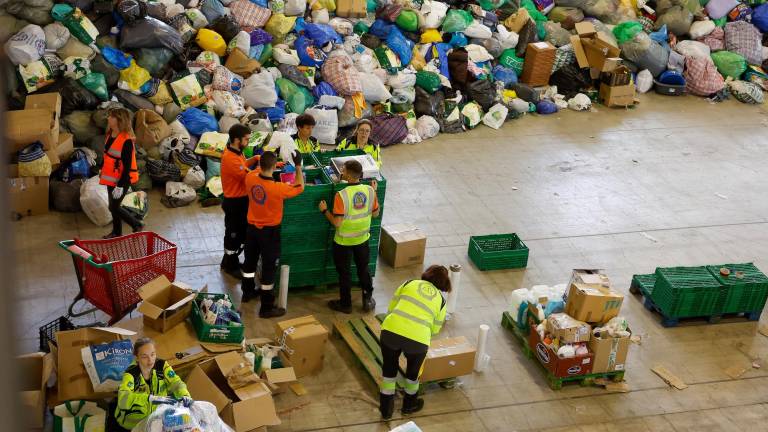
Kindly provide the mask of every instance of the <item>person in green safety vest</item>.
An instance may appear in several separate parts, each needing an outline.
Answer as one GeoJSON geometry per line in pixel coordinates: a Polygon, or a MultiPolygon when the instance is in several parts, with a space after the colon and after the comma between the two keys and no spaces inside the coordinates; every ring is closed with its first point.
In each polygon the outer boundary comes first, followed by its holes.
{"type": "Polygon", "coordinates": [[[423,400],[418,398],[419,379],[432,337],[438,334],[446,318],[446,296],[452,289],[446,266],[432,265],[421,275],[421,280],[410,280],[401,285],[395,292],[388,308],[388,314],[382,323],[380,341],[383,361],[382,370],[382,380],[380,386],[380,411],[383,419],[389,419],[393,415],[397,373],[401,352],[407,358],[406,371],[405,394],[401,411],[405,415],[420,411],[424,404],[423,400]]]}
{"type": "Polygon", "coordinates": [[[382,165],[380,146],[376,144],[368,141],[372,130],[372,123],[368,120],[364,119],[359,121],[356,129],[354,138],[347,139],[343,139],[336,149],[340,151],[360,149],[371,156],[377,164],[380,169],[382,165]]]}
{"type": "Polygon", "coordinates": [[[336,229],[334,237],[333,248],[334,263],[339,276],[340,300],[331,300],[328,304],[331,309],[348,314],[352,312],[351,287],[351,261],[354,257],[359,282],[363,292],[363,312],[375,310],[375,301],[372,296],[373,291],[372,280],[368,266],[370,255],[370,248],[369,244],[371,219],[379,216],[379,205],[376,192],[377,184],[375,180],[371,182],[371,186],[359,183],[363,173],[362,165],[357,160],[347,160],[342,168],[342,178],[348,181],[349,186],[336,193],[332,213],[328,211],[327,203],[323,200],[319,204],[319,209],[336,229]]]}
{"type": "Polygon", "coordinates": [[[299,151],[304,154],[312,152],[321,152],[321,146],[317,140],[311,136],[313,129],[316,124],[314,117],[308,114],[301,114],[296,119],[296,126],[298,130],[297,134],[292,137],[299,151]]]}
{"type": "Polygon", "coordinates": [[[148,338],[140,338],[134,343],[133,352],[136,359],[125,372],[121,383],[118,389],[117,405],[114,413],[116,421],[123,430],[131,430],[150,415],[160,403],[167,403],[171,401],[169,397],[182,401],[185,407],[189,407],[194,403],[185,384],[166,361],[157,358],[154,342],[148,338]]]}

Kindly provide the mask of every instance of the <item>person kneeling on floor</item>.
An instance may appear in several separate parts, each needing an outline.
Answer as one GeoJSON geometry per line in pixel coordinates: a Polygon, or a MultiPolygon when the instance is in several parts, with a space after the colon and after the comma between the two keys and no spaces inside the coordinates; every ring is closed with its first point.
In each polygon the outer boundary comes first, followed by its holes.
{"type": "Polygon", "coordinates": [[[423,408],[424,402],[418,397],[419,379],[432,337],[438,334],[446,318],[446,295],[452,290],[447,267],[434,265],[426,269],[419,280],[411,280],[404,283],[396,290],[388,308],[388,314],[382,323],[380,341],[383,361],[382,370],[382,380],[380,386],[380,411],[383,419],[390,419],[393,413],[397,374],[400,354],[404,354],[406,358],[406,372],[405,395],[401,411],[405,415],[417,412],[423,408]]]}

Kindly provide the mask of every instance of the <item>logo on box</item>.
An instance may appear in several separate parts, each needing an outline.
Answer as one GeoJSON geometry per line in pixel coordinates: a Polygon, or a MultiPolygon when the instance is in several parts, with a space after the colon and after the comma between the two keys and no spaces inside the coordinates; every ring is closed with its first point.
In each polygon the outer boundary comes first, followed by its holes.
{"type": "Polygon", "coordinates": [[[543,363],[547,364],[550,362],[550,358],[549,353],[546,347],[541,343],[537,343],[536,350],[538,356],[542,362],[543,363]]]}

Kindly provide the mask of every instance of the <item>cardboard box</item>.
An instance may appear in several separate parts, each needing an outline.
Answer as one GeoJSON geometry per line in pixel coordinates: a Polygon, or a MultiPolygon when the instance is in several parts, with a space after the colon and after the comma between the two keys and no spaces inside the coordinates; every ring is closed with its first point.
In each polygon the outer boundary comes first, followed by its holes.
{"type": "Polygon", "coordinates": [[[612,318],[618,316],[623,300],[623,295],[601,285],[592,285],[579,283],[575,283],[570,286],[567,300],[565,308],[565,312],[575,319],[589,323],[604,323],[608,321],[612,318]]]}
{"type": "Polygon", "coordinates": [[[601,72],[608,72],[614,69],[618,65],[614,60],[608,61],[607,59],[619,58],[620,53],[620,49],[612,45],[611,43],[599,38],[589,39],[581,38],[581,44],[589,63],[589,66],[598,70],[601,72]]]}
{"type": "Polygon", "coordinates": [[[585,322],[573,318],[565,313],[556,313],[549,316],[546,321],[546,330],[555,338],[559,339],[561,345],[570,343],[589,342],[591,335],[591,326],[585,322]]]}
{"type": "Polygon", "coordinates": [[[45,150],[52,150],[59,143],[59,127],[61,108],[61,96],[57,93],[50,93],[46,94],[31,95],[26,98],[25,110],[6,111],[6,137],[8,141],[8,149],[13,153],[36,141],[40,141],[43,145],[45,150]]]}
{"type": "Polygon", "coordinates": [[[11,211],[22,216],[31,216],[44,214],[48,214],[49,194],[49,177],[17,177],[8,179],[9,191],[10,197],[11,211]]]}
{"type": "Polygon", "coordinates": [[[196,295],[184,284],[177,282],[171,283],[166,276],[162,275],[139,288],[139,295],[143,301],[137,310],[144,315],[144,326],[163,333],[184,321],[190,315],[193,301],[196,295]]]}
{"type": "Polygon", "coordinates": [[[291,351],[281,351],[280,355],[286,366],[292,366],[298,378],[322,371],[325,352],[325,346],[329,333],[327,329],[316,320],[313,315],[283,321],[276,323],[276,340],[281,344],[285,344],[291,351]]]}
{"type": "Polygon", "coordinates": [[[394,268],[398,268],[416,264],[421,264],[424,262],[426,243],[426,235],[413,225],[407,224],[396,224],[382,226],[380,245],[380,254],[385,262],[394,268]]]}
{"type": "Polygon", "coordinates": [[[365,0],[338,0],[336,4],[336,15],[340,17],[353,18],[362,18],[366,17],[367,13],[367,4],[365,0]]]}
{"type": "Polygon", "coordinates": [[[600,285],[609,288],[610,286],[610,280],[603,269],[574,269],[572,272],[571,277],[568,283],[568,286],[578,283],[593,285],[600,285]]]}
{"type": "Polygon", "coordinates": [[[579,37],[590,37],[596,35],[597,31],[592,23],[588,21],[582,21],[574,25],[576,32],[579,37]]]}
{"type": "Polygon", "coordinates": [[[618,371],[625,371],[625,364],[630,344],[630,337],[618,338],[607,337],[603,338],[593,336],[589,342],[589,349],[594,355],[593,373],[600,373],[618,371]]]}
{"type": "Polygon", "coordinates": [[[273,399],[270,390],[264,382],[253,383],[237,389],[231,388],[227,382],[226,376],[241,363],[247,362],[241,353],[231,352],[214,357],[216,358],[197,364],[186,380],[187,387],[193,399],[208,401],[215,405],[222,419],[237,432],[245,432],[265,426],[279,425],[281,422],[277,415],[273,399]]]}
{"type": "Polygon", "coordinates": [[[62,98],[59,93],[45,93],[43,94],[36,94],[27,96],[25,103],[25,110],[34,109],[46,109],[52,113],[55,119],[55,120],[51,129],[52,146],[56,146],[59,141],[60,129],[60,118],[61,114],[62,98]]]}
{"type": "Polygon", "coordinates": [[[280,394],[286,392],[291,384],[297,382],[297,378],[293,367],[286,367],[285,368],[265,370],[262,375],[265,380],[269,383],[272,394],[280,394]]]}
{"type": "Polygon", "coordinates": [[[21,416],[24,420],[26,428],[33,429],[39,429],[44,427],[44,420],[45,416],[47,383],[55,366],[52,354],[38,353],[24,355],[16,358],[16,370],[20,379],[20,396],[23,413],[21,416]]]}
{"type": "Polygon", "coordinates": [[[576,57],[578,66],[581,68],[585,68],[589,67],[589,62],[583,47],[581,41],[580,37],[576,35],[572,35],[570,38],[571,43],[574,49],[574,53],[576,57]]]}
{"type": "Polygon", "coordinates": [[[72,154],[74,150],[74,144],[73,135],[69,133],[60,133],[58,143],[54,150],[60,161],[66,161],[72,154]]]}
{"type": "Polygon", "coordinates": [[[58,401],[77,400],[75,399],[94,400],[102,399],[115,395],[111,393],[95,393],[87,372],[83,364],[81,353],[81,349],[87,346],[125,339],[135,334],[134,332],[114,327],[104,328],[91,327],[56,333],[57,344],[58,386],[58,401]]]}
{"type": "Polygon", "coordinates": [[[560,378],[590,374],[592,371],[594,361],[594,354],[590,352],[587,355],[570,358],[560,358],[552,347],[542,342],[537,331],[531,330],[529,336],[529,345],[542,365],[555,376],[560,378]]]}
{"type": "Polygon", "coordinates": [[[471,374],[473,370],[476,353],[476,348],[468,342],[464,336],[448,338],[431,341],[429,350],[426,357],[420,381],[427,382],[441,380],[471,374]]]}
{"type": "Polygon", "coordinates": [[[533,43],[529,43],[526,51],[523,72],[521,76],[521,82],[534,86],[542,86],[548,84],[555,59],[556,48],[548,42],[537,42],[533,43]]]}
{"type": "Polygon", "coordinates": [[[601,84],[599,94],[601,100],[603,104],[609,107],[616,107],[614,106],[623,107],[634,105],[635,89],[634,83],[629,85],[612,87],[605,84],[601,84]]]}

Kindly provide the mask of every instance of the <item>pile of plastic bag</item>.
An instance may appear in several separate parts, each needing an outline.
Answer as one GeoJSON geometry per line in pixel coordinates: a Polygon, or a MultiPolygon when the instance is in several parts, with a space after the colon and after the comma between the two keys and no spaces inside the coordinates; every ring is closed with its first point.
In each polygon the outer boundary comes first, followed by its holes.
{"type": "Polygon", "coordinates": [[[107,109],[121,105],[136,113],[134,126],[140,151],[140,190],[168,183],[165,204],[172,207],[220,197],[218,166],[228,130],[235,123],[247,124],[255,133],[252,151],[269,145],[273,132],[296,133],[295,118],[305,112],[317,118],[314,137],[331,146],[352,135],[356,125],[363,118],[373,121],[371,139],[381,146],[419,142],[442,133],[459,133],[482,124],[495,128],[530,111],[546,115],[564,109],[588,111],[597,98],[599,83],[578,67],[571,39],[577,23],[588,20],[609,39],[614,38],[640,92],[649,90],[656,80],[663,84],[684,82],[689,93],[706,97],[727,92],[750,104],[758,99],[768,75],[761,69],[768,50],[763,44],[763,32],[768,30],[768,5],[727,0],[675,0],[482,0],[465,2],[422,0],[368,0],[363,10],[353,10],[360,3],[331,0],[86,0],[55,4],[49,0],[18,0],[0,5],[0,37],[14,70],[9,74],[10,108],[20,108],[27,93],[58,92],[63,96],[62,126],[74,134],[77,146],[93,149],[99,160],[103,151],[107,109]],[[521,81],[529,43],[549,42],[557,49],[548,88],[533,88],[521,81]],[[737,84],[725,85],[728,77],[737,84]]]}

